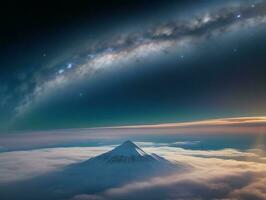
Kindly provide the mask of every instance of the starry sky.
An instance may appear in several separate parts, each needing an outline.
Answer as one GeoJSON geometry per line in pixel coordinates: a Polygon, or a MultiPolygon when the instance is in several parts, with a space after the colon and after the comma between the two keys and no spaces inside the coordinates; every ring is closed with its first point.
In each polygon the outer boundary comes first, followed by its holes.
{"type": "Polygon", "coordinates": [[[15,5],[5,5],[1,13],[0,66],[0,133],[6,133],[10,131],[100,127],[168,123],[204,120],[231,117],[229,118],[260,116],[264,116],[266,111],[266,53],[266,2],[262,0],[240,0],[227,1],[223,0],[177,1],[116,1],[63,2],[38,4],[30,2],[19,3],[15,5]]]}

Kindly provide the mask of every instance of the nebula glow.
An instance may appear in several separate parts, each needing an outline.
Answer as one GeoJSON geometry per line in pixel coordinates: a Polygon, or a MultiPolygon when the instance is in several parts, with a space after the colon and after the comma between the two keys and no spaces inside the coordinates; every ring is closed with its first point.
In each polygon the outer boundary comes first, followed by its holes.
{"type": "MultiPolygon", "coordinates": [[[[36,87],[19,102],[15,109],[18,115],[28,110],[34,102],[44,98],[43,96],[51,94],[59,87],[68,87],[67,85],[77,81],[81,81],[95,75],[96,72],[100,70],[114,69],[120,66],[126,66],[133,62],[140,60],[145,61],[149,56],[156,57],[164,57],[166,53],[181,52],[185,48],[192,48],[196,45],[211,39],[216,41],[220,37],[232,33],[236,33],[240,34],[248,29],[255,29],[265,25],[266,21],[266,15],[265,2],[260,2],[255,4],[243,3],[225,3],[218,8],[214,8],[206,13],[195,14],[185,19],[176,19],[176,21],[166,22],[162,24],[149,27],[142,31],[138,32],[130,32],[123,34],[119,34],[110,39],[110,42],[97,42],[85,52],[80,53],[87,56],[79,56],[79,64],[66,65],[65,69],[60,68],[57,73],[52,74],[48,71],[49,75],[42,76],[43,70],[39,73],[36,80],[32,80],[36,82],[36,87]]],[[[75,59],[71,62],[75,63],[75,59]]]]}

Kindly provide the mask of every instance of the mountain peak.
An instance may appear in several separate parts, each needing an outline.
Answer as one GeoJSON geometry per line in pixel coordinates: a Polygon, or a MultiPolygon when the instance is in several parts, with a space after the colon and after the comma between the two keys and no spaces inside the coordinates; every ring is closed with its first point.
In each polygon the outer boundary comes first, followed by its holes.
{"type": "Polygon", "coordinates": [[[118,146],[123,146],[129,148],[134,148],[138,147],[136,144],[129,140],[128,140],[124,142],[120,145],[118,146]]]}
{"type": "Polygon", "coordinates": [[[132,141],[128,140],[129,141],[126,141],[109,152],[114,156],[114,155],[121,156],[142,156],[149,155],[145,152],[139,147],[134,143],[132,141]]]}
{"type": "Polygon", "coordinates": [[[147,161],[156,160],[156,158],[152,155],[149,154],[144,151],[134,143],[133,142],[128,140],[129,141],[126,141],[120,145],[116,147],[112,150],[100,155],[96,157],[95,158],[95,159],[104,161],[108,163],[116,163],[127,162],[125,163],[140,161],[147,161]]]}

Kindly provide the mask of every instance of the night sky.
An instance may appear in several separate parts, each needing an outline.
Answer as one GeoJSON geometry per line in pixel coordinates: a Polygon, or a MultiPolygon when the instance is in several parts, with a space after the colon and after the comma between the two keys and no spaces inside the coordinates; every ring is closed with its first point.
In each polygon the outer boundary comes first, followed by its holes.
{"type": "Polygon", "coordinates": [[[84,128],[110,126],[135,125],[193,121],[218,118],[264,116],[266,111],[266,36],[266,2],[262,0],[232,1],[209,1],[205,0],[195,1],[128,1],[116,0],[118,1],[50,2],[14,2],[1,8],[0,55],[0,130],[4,133],[17,130],[37,130],[71,128],[84,128]]]}
{"type": "Polygon", "coordinates": [[[0,200],[24,199],[31,200],[87,200],[98,199],[103,200],[122,199],[131,200],[201,199],[208,200],[218,199],[237,200],[266,200],[266,17],[266,0],[130,0],[38,1],[9,1],[1,4],[0,9],[0,191],[0,200]]]}

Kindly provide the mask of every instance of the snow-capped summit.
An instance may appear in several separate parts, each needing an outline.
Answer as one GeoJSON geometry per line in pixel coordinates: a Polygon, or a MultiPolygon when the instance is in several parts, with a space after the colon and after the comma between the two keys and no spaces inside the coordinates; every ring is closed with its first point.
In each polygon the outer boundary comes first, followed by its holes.
{"type": "Polygon", "coordinates": [[[128,140],[110,151],[100,155],[94,158],[94,160],[99,160],[103,161],[107,163],[127,163],[143,161],[157,161],[161,159],[159,156],[151,154],[149,154],[142,150],[142,149],[132,142],[128,140]]]}
{"type": "Polygon", "coordinates": [[[142,149],[132,142],[128,140],[128,141],[125,142],[118,146],[110,152],[112,152],[112,154],[115,154],[127,156],[137,156],[142,155],[140,156],[145,156],[146,154],[142,149]]]}
{"type": "Polygon", "coordinates": [[[146,153],[142,150],[142,149],[132,142],[128,140],[129,141],[127,141],[116,147],[116,148],[109,152],[110,154],[111,152],[114,157],[114,155],[125,156],[144,156],[148,154],[146,153]]]}

